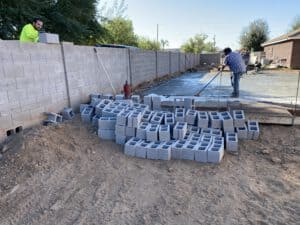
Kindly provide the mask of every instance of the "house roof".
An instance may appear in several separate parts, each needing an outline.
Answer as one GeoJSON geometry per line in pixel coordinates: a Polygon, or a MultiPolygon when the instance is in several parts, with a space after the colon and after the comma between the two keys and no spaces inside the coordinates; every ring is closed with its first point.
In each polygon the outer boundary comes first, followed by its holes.
{"type": "Polygon", "coordinates": [[[287,41],[292,40],[299,39],[300,41],[300,28],[298,29],[297,29],[293,31],[286,34],[280,36],[276,38],[270,40],[261,44],[262,47],[268,46],[269,45],[276,44],[287,41]]]}

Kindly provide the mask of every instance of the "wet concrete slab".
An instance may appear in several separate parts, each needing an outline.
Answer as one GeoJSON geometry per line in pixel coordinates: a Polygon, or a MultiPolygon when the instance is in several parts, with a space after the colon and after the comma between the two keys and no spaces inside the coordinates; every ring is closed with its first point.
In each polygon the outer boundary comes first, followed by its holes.
{"type": "MultiPolygon", "coordinates": [[[[276,103],[295,104],[297,86],[298,74],[281,74],[280,72],[271,74],[262,72],[258,74],[253,74],[243,75],[240,82],[240,99],[276,103]]],[[[193,96],[217,73],[196,72],[198,73],[187,73],[179,77],[172,79],[145,91],[143,95],[152,93],[169,96],[169,95],[180,96],[193,96]]],[[[222,98],[229,99],[233,90],[230,79],[230,73],[225,72],[220,75],[201,93],[200,97],[215,98],[222,98]]]]}

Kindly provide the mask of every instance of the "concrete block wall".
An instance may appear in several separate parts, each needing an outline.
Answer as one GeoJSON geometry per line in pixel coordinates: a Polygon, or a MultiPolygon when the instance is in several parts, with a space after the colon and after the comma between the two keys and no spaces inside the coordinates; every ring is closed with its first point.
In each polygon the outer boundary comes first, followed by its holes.
{"type": "Polygon", "coordinates": [[[161,77],[165,75],[168,75],[170,71],[170,59],[169,61],[170,54],[171,53],[167,52],[158,51],[157,54],[157,73],[158,77],[161,77]]]}
{"type": "Polygon", "coordinates": [[[136,86],[141,83],[146,81],[150,81],[156,78],[156,55],[155,51],[149,51],[137,49],[138,50],[130,50],[130,60],[131,66],[132,86],[136,86]]]}
{"type": "Polygon", "coordinates": [[[178,60],[180,60],[179,56],[180,58],[180,53],[174,52],[170,52],[170,60],[171,64],[170,67],[171,73],[175,73],[180,71],[179,65],[180,61],[178,60]]]}
{"type": "Polygon", "coordinates": [[[20,126],[25,128],[40,123],[44,118],[43,112],[61,112],[64,107],[71,106],[75,111],[79,107],[80,103],[88,102],[90,93],[113,93],[111,86],[105,71],[107,71],[113,85],[118,93],[127,79],[134,86],[142,83],[170,73],[183,72],[192,67],[196,62],[197,57],[192,54],[148,51],[138,49],[133,50],[114,48],[97,48],[97,56],[92,46],[78,46],[71,43],[63,42],[60,44],[28,43],[21,43],[18,41],[0,41],[0,142],[4,139],[8,130],[15,129],[20,126]]]}
{"type": "Polygon", "coordinates": [[[57,111],[68,105],[67,95],[61,51],[60,45],[55,45],[24,43],[17,41],[0,41],[0,53],[1,57],[0,70],[0,140],[6,135],[6,131],[20,126],[27,127],[35,124],[42,120],[44,111],[57,111]]]}

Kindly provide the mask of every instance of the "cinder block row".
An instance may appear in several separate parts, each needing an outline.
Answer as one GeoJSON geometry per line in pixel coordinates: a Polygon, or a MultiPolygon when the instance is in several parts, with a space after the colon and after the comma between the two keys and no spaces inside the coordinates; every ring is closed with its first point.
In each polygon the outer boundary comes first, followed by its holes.
{"type": "Polygon", "coordinates": [[[202,136],[202,134],[196,133],[191,133],[189,136],[188,140],[192,141],[201,142],[202,136]]]}
{"type": "Polygon", "coordinates": [[[95,113],[98,115],[102,115],[102,112],[105,107],[111,103],[112,103],[112,101],[108,99],[105,99],[101,100],[99,104],[96,105],[95,109],[95,113]]]}
{"type": "Polygon", "coordinates": [[[221,130],[220,129],[208,128],[205,128],[201,129],[201,134],[209,135],[214,136],[223,136],[223,134],[221,130]]]}
{"type": "Polygon", "coordinates": [[[159,140],[162,141],[167,142],[171,140],[171,136],[170,127],[169,125],[160,125],[159,130],[159,140]]]}
{"type": "Polygon", "coordinates": [[[161,160],[170,160],[171,158],[171,145],[166,144],[162,144],[160,147],[160,148],[158,152],[158,159],[161,160]]]}
{"type": "Polygon", "coordinates": [[[108,130],[98,129],[98,135],[101,139],[108,140],[114,140],[115,138],[115,130],[108,130]]]}
{"type": "Polygon", "coordinates": [[[237,133],[226,133],[226,150],[230,152],[237,152],[238,150],[238,138],[237,133]]]}
{"type": "Polygon", "coordinates": [[[196,110],[189,109],[186,113],[185,117],[185,121],[186,121],[188,125],[196,125],[197,114],[198,114],[196,110]]]}
{"type": "Polygon", "coordinates": [[[138,144],[136,149],[135,156],[141,158],[146,158],[147,156],[147,147],[154,142],[144,140],[139,143],[138,144]]]}
{"type": "Polygon", "coordinates": [[[205,142],[212,143],[213,139],[213,138],[214,137],[209,134],[203,134],[201,137],[201,142],[205,142]]]}
{"type": "Polygon", "coordinates": [[[99,129],[106,130],[115,130],[116,122],[116,118],[114,117],[100,117],[100,119],[98,121],[98,125],[99,129]]]}
{"type": "Polygon", "coordinates": [[[197,117],[197,126],[200,128],[208,128],[209,124],[209,117],[207,112],[203,111],[199,111],[197,117]]]}
{"type": "Polygon", "coordinates": [[[178,140],[174,143],[173,144],[171,148],[171,159],[181,159],[182,150],[184,145],[189,141],[186,140],[178,140]]]}
{"type": "Polygon", "coordinates": [[[243,127],[245,124],[246,120],[245,115],[243,110],[233,110],[233,117],[234,123],[234,127],[238,127],[236,128],[243,127]]]}
{"type": "Polygon", "coordinates": [[[187,132],[187,123],[185,122],[177,122],[175,126],[174,125],[173,134],[173,138],[177,140],[182,140],[184,139],[187,132]]]}
{"type": "Polygon", "coordinates": [[[230,132],[234,132],[234,126],[233,119],[228,111],[224,112],[221,112],[220,114],[222,121],[222,126],[223,130],[225,133],[230,132]]]}
{"type": "Polygon", "coordinates": [[[218,112],[209,112],[210,126],[211,128],[220,129],[222,128],[222,121],[221,117],[218,112]]]}
{"type": "Polygon", "coordinates": [[[141,142],[141,140],[137,138],[132,138],[130,139],[125,143],[124,150],[125,155],[132,156],[132,157],[136,156],[136,151],[138,147],[138,146],[141,142]]]}
{"type": "Polygon", "coordinates": [[[115,128],[115,132],[116,136],[126,136],[126,126],[116,124],[115,128]]]}
{"type": "Polygon", "coordinates": [[[257,140],[259,137],[260,132],[259,125],[258,121],[253,121],[249,120],[248,123],[248,139],[257,140]]]}
{"type": "Polygon", "coordinates": [[[113,108],[105,107],[102,112],[102,117],[117,117],[117,115],[123,110],[113,108]]]}
{"type": "Polygon", "coordinates": [[[147,139],[146,133],[149,126],[149,123],[145,122],[141,122],[143,123],[140,123],[137,129],[136,133],[136,137],[140,139],[145,140],[147,139]]]}
{"type": "Polygon", "coordinates": [[[175,122],[185,122],[185,109],[183,108],[176,108],[175,111],[175,122]]]}
{"type": "Polygon", "coordinates": [[[181,153],[181,159],[188,160],[195,160],[195,152],[197,148],[199,143],[195,141],[189,141],[184,145],[183,146],[181,153]]]}
{"type": "Polygon", "coordinates": [[[157,124],[150,124],[148,128],[147,127],[146,136],[146,140],[149,141],[154,141],[152,142],[158,141],[158,137],[159,125],[157,124]]]}
{"type": "Polygon", "coordinates": [[[94,107],[89,105],[89,106],[84,108],[83,112],[81,113],[81,117],[82,121],[87,123],[91,122],[91,120],[94,114],[94,107]]]}

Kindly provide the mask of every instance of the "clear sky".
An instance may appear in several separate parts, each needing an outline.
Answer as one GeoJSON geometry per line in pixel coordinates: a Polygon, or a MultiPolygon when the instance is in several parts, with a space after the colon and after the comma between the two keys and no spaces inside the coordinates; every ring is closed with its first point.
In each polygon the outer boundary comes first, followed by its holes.
{"type": "Polygon", "coordinates": [[[239,36],[243,27],[247,26],[252,21],[259,18],[265,19],[269,25],[271,38],[278,36],[287,32],[295,16],[300,15],[300,0],[207,0],[129,0],[125,0],[128,6],[126,13],[127,17],[132,20],[135,31],[138,35],[146,36],[152,39],[156,39],[156,25],[159,24],[159,39],[167,39],[169,42],[169,48],[177,48],[189,38],[194,36],[195,34],[203,32],[209,35],[210,41],[216,35],[216,45],[221,48],[229,46],[235,49],[239,47],[239,36]]]}

